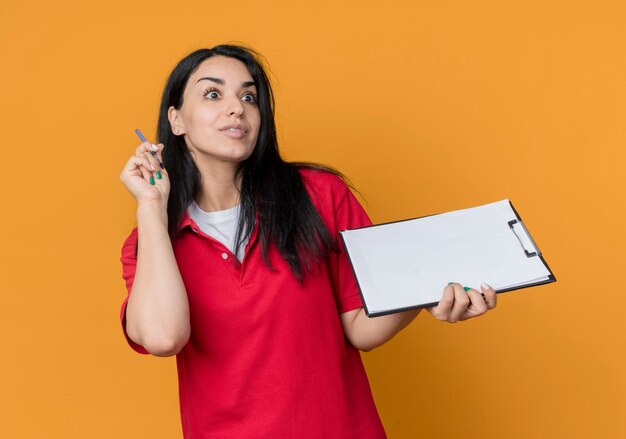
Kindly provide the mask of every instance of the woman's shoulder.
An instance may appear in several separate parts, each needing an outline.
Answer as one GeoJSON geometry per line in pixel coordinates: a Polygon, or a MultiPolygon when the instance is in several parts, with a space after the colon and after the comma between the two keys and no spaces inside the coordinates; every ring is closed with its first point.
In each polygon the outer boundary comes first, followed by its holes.
{"type": "Polygon", "coordinates": [[[312,201],[333,235],[340,230],[359,227],[367,225],[371,225],[371,221],[365,211],[351,191],[352,186],[347,183],[341,175],[330,170],[314,168],[301,169],[302,179],[309,192],[312,201]]]}
{"type": "Polygon", "coordinates": [[[344,193],[349,190],[347,185],[340,175],[336,174],[330,170],[322,168],[306,167],[298,169],[304,184],[312,191],[319,194],[328,193],[336,194],[344,193]]]}

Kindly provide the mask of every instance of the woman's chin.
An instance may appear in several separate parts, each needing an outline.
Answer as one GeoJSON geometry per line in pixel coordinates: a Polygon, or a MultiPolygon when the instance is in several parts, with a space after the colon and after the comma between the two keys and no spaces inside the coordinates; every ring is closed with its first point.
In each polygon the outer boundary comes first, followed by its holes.
{"type": "Polygon", "coordinates": [[[244,161],[250,157],[253,151],[252,149],[228,148],[223,149],[225,150],[211,152],[198,150],[196,153],[198,157],[202,157],[204,161],[212,162],[213,161],[222,162],[226,162],[239,163],[244,161]]]}

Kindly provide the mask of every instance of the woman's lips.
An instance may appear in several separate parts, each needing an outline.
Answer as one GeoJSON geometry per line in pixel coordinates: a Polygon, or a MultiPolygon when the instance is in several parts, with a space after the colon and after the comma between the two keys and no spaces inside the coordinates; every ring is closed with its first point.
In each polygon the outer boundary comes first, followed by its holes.
{"type": "Polygon", "coordinates": [[[221,131],[227,135],[227,136],[235,139],[239,139],[245,136],[246,135],[246,131],[241,129],[229,128],[221,131]]]}

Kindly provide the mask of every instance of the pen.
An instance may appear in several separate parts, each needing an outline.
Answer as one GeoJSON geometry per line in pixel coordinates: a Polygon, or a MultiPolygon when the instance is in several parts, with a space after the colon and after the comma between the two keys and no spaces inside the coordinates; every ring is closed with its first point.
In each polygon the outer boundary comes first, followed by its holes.
{"type": "MultiPolygon", "coordinates": [[[[147,142],[147,140],[144,136],[139,129],[135,129],[135,132],[139,138],[142,142],[147,142]]],[[[150,150],[152,151],[149,151],[152,155],[157,161],[162,170],[163,168],[164,170],[164,166],[163,164],[159,159],[154,151],[150,150]]]]}

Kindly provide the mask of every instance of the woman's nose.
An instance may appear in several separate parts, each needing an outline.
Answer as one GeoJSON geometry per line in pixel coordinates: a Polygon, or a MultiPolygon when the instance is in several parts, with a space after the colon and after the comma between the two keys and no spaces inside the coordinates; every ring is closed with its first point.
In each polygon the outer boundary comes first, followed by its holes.
{"type": "Polygon", "coordinates": [[[243,104],[239,98],[237,97],[231,97],[227,102],[227,112],[230,116],[234,114],[239,116],[243,114],[244,110],[244,108],[243,104]]]}

